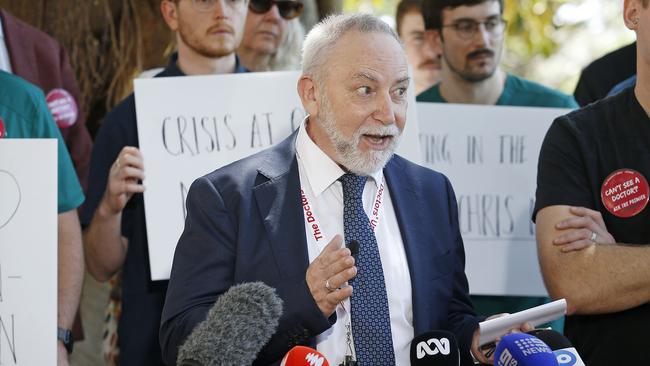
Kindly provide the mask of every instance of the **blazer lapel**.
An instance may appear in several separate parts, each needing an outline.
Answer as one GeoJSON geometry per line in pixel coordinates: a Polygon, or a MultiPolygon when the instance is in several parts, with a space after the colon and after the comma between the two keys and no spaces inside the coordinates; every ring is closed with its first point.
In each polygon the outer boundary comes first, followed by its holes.
{"type": "Polygon", "coordinates": [[[295,153],[295,141],[297,134],[297,130],[288,138],[269,150],[269,154],[263,166],[258,169],[259,174],[265,178],[253,188],[255,199],[269,239],[270,245],[282,277],[287,278],[297,276],[303,276],[309,264],[307,246],[300,195],[300,180],[297,160],[295,153]]]}
{"type": "Polygon", "coordinates": [[[2,25],[13,73],[33,83],[37,80],[38,70],[35,69],[35,63],[31,61],[34,60],[33,45],[28,35],[24,34],[28,29],[15,18],[4,10],[0,10],[0,15],[2,18],[2,25]]]}
{"type": "Polygon", "coordinates": [[[428,308],[430,287],[429,282],[431,275],[431,263],[430,258],[433,245],[432,240],[435,235],[434,228],[426,227],[422,216],[426,214],[422,200],[426,199],[419,196],[415,189],[417,185],[416,177],[408,174],[403,168],[402,158],[394,157],[387,165],[384,170],[385,175],[404,245],[408,263],[411,280],[414,330],[416,335],[429,330],[427,326],[429,318],[427,313],[435,311],[428,308]]]}

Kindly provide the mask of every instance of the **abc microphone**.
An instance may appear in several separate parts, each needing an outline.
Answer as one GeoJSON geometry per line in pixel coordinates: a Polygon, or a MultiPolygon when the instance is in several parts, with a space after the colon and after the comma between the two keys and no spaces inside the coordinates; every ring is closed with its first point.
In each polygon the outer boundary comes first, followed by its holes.
{"type": "Polygon", "coordinates": [[[282,301],[276,294],[274,289],[261,282],[252,282],[234,286],[220,296],[208,313],[205,320],[198,324],[192,331],[178,351],[177,365],[182,366],[249,365],[256,359],[259,352],[275,332],[282,312],[282,301]]]}
{"type": "Polygon", "coordinates": [[[410,354],[411,366],[458,366],[460,363],[460,356],[458,346],[455,337],[452,333],[445,331],[430,331],[415,337],[411,343],[410,354]]]}
{"type": "Polygon", "coordinates": [[[295,346],[285,355],[281,362],[280,366],[330,366],[327,360],[321,353],[314,349],[308,347],[302,346],[295,346]]]}
{"type": "Polygon", "coordinates": [[[508,334],[502,337],[497,346],[494,356],[494,364],[497,366],[558,366],[555,355],[549,346],[537,337],[524,333],[516,333],[512,334],[508,334]]]}
{"type": "Polygon", "coordinates": [[[547,329],[536,329],[527,333],[537,337],[546,343],[555,354],[559,366],[585,366],[585,365],[578,353],[569,340],[563,335],[553,330],[547,329]]]}

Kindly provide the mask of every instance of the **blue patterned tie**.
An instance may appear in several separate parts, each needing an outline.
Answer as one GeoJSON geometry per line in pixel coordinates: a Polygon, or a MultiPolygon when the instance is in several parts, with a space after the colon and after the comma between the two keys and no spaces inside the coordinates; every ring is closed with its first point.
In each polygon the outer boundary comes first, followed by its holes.
{"type": "Polygon", "coordinates": [[[353,294],[351,298],[351,323],[357,360],[360,366],[372,366],[395,365],[395,359],[392,341],[388,302],[382,266],[376,238],[363,208],[362,195],[367,178],[352,174],[345,174],[340,179],[343,186],[344,214],[344,235],[347,243],[356,240],[359,244],[359,250],[356,256],[357,276],[349,282],[354,288],[353,294]]]}

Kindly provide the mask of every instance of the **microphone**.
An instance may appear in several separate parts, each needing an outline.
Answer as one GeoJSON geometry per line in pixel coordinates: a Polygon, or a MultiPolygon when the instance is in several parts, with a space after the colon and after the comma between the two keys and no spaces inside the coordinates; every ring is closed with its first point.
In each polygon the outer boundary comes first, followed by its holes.
{"type": "Polygon", "coordinates": [[[555,353],[557,361],[560,366],[585,366],[585,365],[577,351],[565,336],[556,331],[548,329],[536,329],[527,333],[537,337],[546,343],[551,349],[555,353]]]}
{"type": "Polygon", "coordinates": [[[285,355],[281,362],[280,366],[330,366],[327,360],[321,353],[314,349],[308,347],[302,346],[295,346],[285,355]]]}
{"type": "Polygon", "coordinates": [[[282,311],[282,301],[272,288],[261,282],[252,282],[234,286],[220,296],[208,313],[205,320],[196,326],[179,349],[177,364],[181,366],[250,365],[256,358],[258,353],[276,331],[282,311]]]}
{"type": "Polygon", "coordinates": [[[498,343],[494,356],[495,365],[500,366],[559,366],[555,356],[550,347],[537,337],[524,333],[506,334],[498,343]]]}
{"type": "Polygon", "coordinates": [[[460,365],[460,356],[457,342],[454,335],[448,331],[430,331],[422,334],[414,338],[411,343],[410,354],[411,366],[456,366],[460,365]]]}
{"type": "Polygon", "coordinates": [[[357,240],[352,239],[348,244],[347,246],[350,250],[352,255],[355,256],[359,251],[359,244],[357,240]]]}

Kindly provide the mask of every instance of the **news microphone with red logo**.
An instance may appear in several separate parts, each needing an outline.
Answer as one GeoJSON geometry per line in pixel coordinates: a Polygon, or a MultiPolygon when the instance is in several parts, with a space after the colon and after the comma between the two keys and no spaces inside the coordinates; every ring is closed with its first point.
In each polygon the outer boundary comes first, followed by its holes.
{"type": "Polygon", "coordinates": [[[585,365],[580,356],[569,340],[563,335],[556,331],[549,329],[536,329],[527,333],[537,337],[547,344],[555,354],[559,366],[585,366],[585,365]]]}
{"type": "Polygon", "coordinates": [[[308,347],[302,346],[295,346],[285,355],[280,365],[281,366],[330,366],[327,360],[321,353],[314,349],[308,347]]]}
{"type": "Polygon", "coordinates": [[[460,363],[460,356],[457,342],[455,336],[450,332],[438,330],[439,331],[430,331],[415,337],[411,343],[410,354],[411,366],[458,366],[460,363]]]}
{"type": "Polygon", "coordinates": [[[524,333],[516,333],[512,334],[508,334],[502,337],[497,346],[494,355],[494,365],[499,366],[559,366],[555,355],[549,346],[537,337],[524,333]]]}

